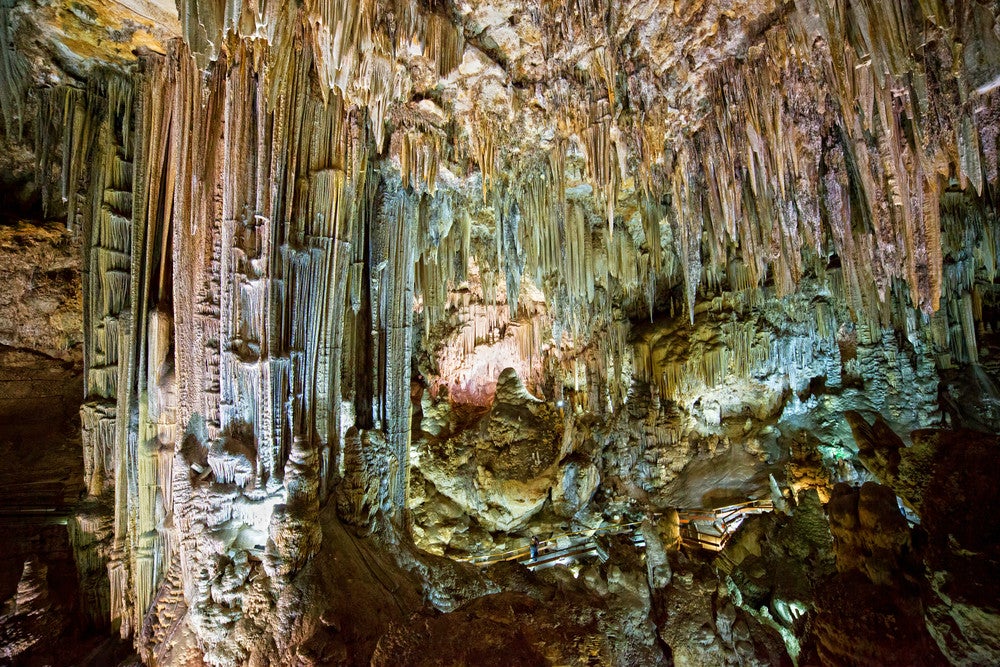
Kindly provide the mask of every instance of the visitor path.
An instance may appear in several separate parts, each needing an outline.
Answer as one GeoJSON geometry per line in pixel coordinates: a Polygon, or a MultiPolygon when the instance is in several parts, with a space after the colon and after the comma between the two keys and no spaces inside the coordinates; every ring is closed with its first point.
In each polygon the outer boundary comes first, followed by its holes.
{"type": "MultiPolygon", "coordinates": [[[[597,529],[571,532],[557,535],[540,542],[537,559],[531,560],[529,544],[511,550],[463,559],[478,566],[485,566],[505,561],[516,561],[533,570],[571,563],[586,557],[597,557],[606,562],[608,556],[599,543],[599,537],[610,535],[625,535],[639,548],[645,547],[645,540],[640,529],[642,520],[628,523],[607,524],[597,529]]],[[[773,511],[772,499],[763,499],[712,509],[677,509],[681,540],[685,547],[720,552],[747,516],[773,511]]],[[[661,515],[651,514],[653,518],[661,515]]]]}

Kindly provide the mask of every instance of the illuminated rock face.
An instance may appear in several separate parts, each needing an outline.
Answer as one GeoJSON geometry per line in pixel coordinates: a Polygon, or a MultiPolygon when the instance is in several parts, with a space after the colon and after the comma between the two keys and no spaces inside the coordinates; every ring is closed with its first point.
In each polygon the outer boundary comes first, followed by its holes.
{"type": "MultiPolygon", "coordinates": [[[[0,101],[14,219],[66,217],[67,238],[40,226],[7,251],[9,231],[0,231],[0,276],[15,275],[1,300],[0,343],[82,363],[81,455],[86,502],[68,520],[86,617],[111,626],[150,663],[256,664],[279,659],[392,663],[393,647],[416,660],[449,625],[429,613],[490,593],[451,619],[488,633],[527,614],[552,589],[504,570],[482,575],[412,550],[463,557],[525,545],[529,535],[569,532],[668,508],[721,505],[785,485],[804,495],[786,523],[763,526],[809,546],[780,553],[745,544],[738,560],[690,566],[660,544],[650,568],[617,543],[615,564],[583,568],[552,616],[578,617],[557,648],[540,649],[548,617],[511,641],[525,660],[661,661],[707,664],[779,661],[784,650],[846,661],[831,595],[858,585],[892,588],[921,569],[892,555],[911,535],[879,495],[877,520],[852,533],[853,507],[832,485],[879,477],[924,516],[921,466],[874,455],[845,410],[879,413],[900,433],[948,422],[996,430],[997,270],[1000,109],[1000,26],[996,8],[986,3],[798,1],[575,3],[204,2],[48,5],[4,0],[0,6],[0,101]],[[833,562],[840,571],[800,585],[770,575],[767,562],[833,562]],[[627,630],[605,643],[593,595],[605,596],[627,630]],[[893,541],[878,558],[857,558],[873,532],[893,541]],[[789,609],[790,600],[820,619],[814,637],[789,609]],[[412,637],[400,629],[416,611],[423,630],[412,637]],[[820,521],[819,501],[833,499],[830,523],[820,521]],[[346,590],[367,610],[352,617],[346,590]],[[367,611],[390,605],[384,621],[367,611]]],[[[946,574],[974,567],[936,542],[926,556],[933,579],[892,602],[921,644],[958,663],[995,657],[989,602],[951,594],[946,574]]],[[[28,651],[38,632],[28,623],[11,651],[28,651]]],[[[21,581],[33,592],[41,571],[32,560],[21,581]]],[[[470,661],[489,646],[449,646],[470,661]]]]}
{"type": "MultiPolygon", "coordinates": [[[[575,475],[572,465],[558,466],[562,457],[563,419],[559,409],[528,394],[512,369],[507,369],[500,375],[492,408],[474,425],[453,425],[449,430],[428,441],[415,443],[419,460],[417,468],[425,479],[489,531],[509,532],[521,528],[548,500],[550,490],[557,481],[575,475]]],[[[592,487],[583,502],[578,502],[576,509],[582,506],[593,491],[592,487]]]]}

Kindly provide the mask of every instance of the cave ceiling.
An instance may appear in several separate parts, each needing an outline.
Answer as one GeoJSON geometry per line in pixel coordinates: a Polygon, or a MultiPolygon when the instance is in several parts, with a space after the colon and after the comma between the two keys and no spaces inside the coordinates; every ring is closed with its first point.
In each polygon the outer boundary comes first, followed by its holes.
{"type": "MultiPolygon", "coordinates": [[[[260,101],[281,127],[290,127],[280,107],[295,94],[291,66],[302,67],[306,98],[318,98],[351,126],[361,150],[347,174],[369,161],[397,169],[404,188],[432,196],[441,188],[426,234],[435,247],[448,232],[453,209],[469,214],[474,243],[492,235],[496,260],[474,253],[485,272],[500,272],[514,307],[526,275],[571,334],[584,338],[593,327],[562,310],[606,311],[612,301],[634,316],[644,307],[652,312],[662,290],[679,286],[691,320],[697,292],[705,280],[774,287],[779,295],[794,293],[804,275],[818,275],[832,261],[842,267],[848,304],[867,319],[888,326],[894,289],[926,316],[941,310],[944,244],[932,203],[952,184],[981,196],[997,177],[994,90],[997,74],[995,15],[986,3],[920,3],[904,10],[882,3],[693,1],[616,3],[341,3],[144,3],[18,3],[8,18],[17,47],[36,60],[30,74],[40,86],[80,82],[95,68],[136,69],[132,61],[170,52],[169,63],[192,57],[204,72],[246,71],[258,81],[260,101]],[[573,235],[564,220],[583,215],[587,232],[604,219],[610,233],[569,260],[554,255],[573,235]],[[593,299],[595,288],[610,295],[603,306],[593,299]]],[[[423,295],[431,320],[442,299],[423,295]]],[[[13,57],[12,73],[29,69],[13,57]]],[[[5,111],[17,105],[16,96],[6,96],[5,111]]],[[[202,106],[210,81],[202,82],[202,106]]]]}

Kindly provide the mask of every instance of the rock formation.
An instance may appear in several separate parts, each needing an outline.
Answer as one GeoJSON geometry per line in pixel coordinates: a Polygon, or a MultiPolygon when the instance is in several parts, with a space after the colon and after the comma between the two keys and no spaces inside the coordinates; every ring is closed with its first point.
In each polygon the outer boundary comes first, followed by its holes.
{"type": "Polygon", "coordinates": [[[465,2],[122,0],[0,0],[0,284],[0,443],[0,517],[18,538],[0,553],[0,651],[13,661],[109,664],[131,657],[147,664],[582,664],[991,663],[999,661],[996,490],[989,482],[1000,429],[997,195],[1000,191],[1000,9],[990,1],[704,0],[465,2]],[[752,518],[717,556],[682,546],[681,514],[772,496],[776,514],[752,518]],[[516,563],[534,536],[551,552],[587,544],[587,556],[529,572],[516,563]]]}

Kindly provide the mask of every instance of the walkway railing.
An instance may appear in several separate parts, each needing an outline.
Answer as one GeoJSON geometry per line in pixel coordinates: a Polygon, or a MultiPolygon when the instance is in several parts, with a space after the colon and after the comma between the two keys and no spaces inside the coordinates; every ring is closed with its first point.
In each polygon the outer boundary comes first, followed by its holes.
{"type": "Polygon", "coordinates": [[[773,502],[769,499],[763,499],[723,507],[712,510],[678,510],[682,542],[687,546],[717,552],[722,550],[728,541],[748,516],[773,511],[773,502]]]}
{"type": "MultiPolygon", "coordinates": [[[[540,542],[538,547],[539,555],[537,562],[541,562],[543,554],[547,557],[577,548],[581,543],[590,542],[596,544],[595,540],[598,536],[628,533],[633,535],[642,521],[620,524],[607,524],[595,529],[585,529],[558,534],[540,542]]],[[[503,561],[522,560],[530,558],[530,543],[524,546],[501,552],[467,558],[462,560],[481,566],[485,566],[503,561]]]]}
{"type": "MultiPolygon", "coordinates": [[[[639,529],[642,520],[619,524],[607,524],[595,529],[586,529],[563,533],[539,542],[537,557],[532,561],[529,544],[506,551],[460,559],[482,567],[505,561],[517,561],[533,570],[571,562],[586,557],[595,556],[607,561],[607,556],[596,539],[603,535],[629,535],[636,546],[645,547],[644,537],[639,529]]],[[[682,542],[684,546],[718,552],[722,550],[728,541],[748,516],[773,511],[773,502],[769,499],[763,499],[712,509],[677,509],[682,542]]],[[[659,513],[648,516],[658,517],[659,513]]]]}

